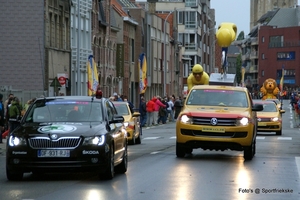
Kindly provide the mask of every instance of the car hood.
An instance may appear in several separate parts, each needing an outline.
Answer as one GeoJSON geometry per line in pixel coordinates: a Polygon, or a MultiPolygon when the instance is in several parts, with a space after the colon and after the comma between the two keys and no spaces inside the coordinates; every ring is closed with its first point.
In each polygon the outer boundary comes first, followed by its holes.
{"type": "Polygon", "coordinates": [[[14,135],[19,136],[25,136],[23,135],[32,136],[42,136],[51,134],[56,134],[60,137],[67,136],[91,136],[97,134],[103,134],[107,132],[106,128],[104,123],[93,122],[89,123],[90,122],[86,122],[82,123],[27,123],[23,124],[16,129],[13,133],[14,135]]]}
{"type": "Polygon", "coordinates": [[[192,116],[197,117],[222,117],[231,118],[246,117],[250,117],[251,110],[249,109],[251,108],[237,108],[229,107],[209,106],[186,106],[182,113],[192,116]]]}
{"type": "Polygon", "coordinates": [[[278,112],[257,112],[257,117],[260,118],[268,118],[279,117],[279,116],[278,112]]]}

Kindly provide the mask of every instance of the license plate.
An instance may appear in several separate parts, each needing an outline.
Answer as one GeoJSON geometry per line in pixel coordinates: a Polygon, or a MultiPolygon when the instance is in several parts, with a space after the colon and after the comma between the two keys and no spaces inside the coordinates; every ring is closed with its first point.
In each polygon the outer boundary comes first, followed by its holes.
{"type": "Polygon", "coordinates": [[[225,133],[225,129],[223,128],[202,128],[202,131],[207,132],[216,132],[225,133]]]}
{"type": "Polygon", "coordinates": [[[264,122],[258,122],[258,126],[265,126],[268,125],[264,122]]]}
{"type": "Polygon", "coordinates": [[[38,157],[70,157],[70,150],[38,150],[38,157]]]}

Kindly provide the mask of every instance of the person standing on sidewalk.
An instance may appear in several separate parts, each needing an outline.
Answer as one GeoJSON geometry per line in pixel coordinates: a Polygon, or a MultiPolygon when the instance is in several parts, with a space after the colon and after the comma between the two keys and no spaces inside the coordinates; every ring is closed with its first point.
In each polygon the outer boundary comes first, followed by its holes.
{"type": "Polygon", "coordinates": [[[144,127],[146,124],[147,120],[147,116],[146,103],[144,97],[142,96],[140,100],[140,104],[139,108],[140,116],[141,127],[144,127]]]}
{"type": "Polygon", "coordinates": [[[152,99],[148,101],[146,105],[147,115],[147,125],[148,127],[152,126],[152,125],[154,122],[154,109],[155,105],[154,98],[155,100],[154,96],[152,99]]]}
{"type": "Polygon", "coordinates": [[[169,106],[168,105],[167,109],[169,120],[170,122],[174,122],[174,104],[171,98],[169,98],[168,102],[167,102],[169,106]]]}
{"type": "Polygon", "coordinates": [[[0,93],[0,143],[2,143],[2,134],[4,130],[5,121],[4,116],[4,106],[2,100],[3,102],[3,94],[0,93]]]}

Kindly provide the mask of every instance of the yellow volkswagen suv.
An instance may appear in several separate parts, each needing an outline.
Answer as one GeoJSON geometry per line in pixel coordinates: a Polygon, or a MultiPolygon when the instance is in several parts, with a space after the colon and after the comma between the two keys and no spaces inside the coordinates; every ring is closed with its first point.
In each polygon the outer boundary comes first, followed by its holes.
{"type": "Polygon", "coordinates": [[[192,153],[193,149],[201,148],[204,150],[231,150],[244,151],[244,160],[251,160],[255,154],[256,146],[257,123],[256,116],[256,111],[261,111],[264,107],[261,105],[254,105],[250,94],[246,87],[207,85],[197,85],[192,88],[187,97],[184,103],[182,110],[177,119],[176,126],[176,153],[177,157],[183,157],[188,154],[192,153]]]}

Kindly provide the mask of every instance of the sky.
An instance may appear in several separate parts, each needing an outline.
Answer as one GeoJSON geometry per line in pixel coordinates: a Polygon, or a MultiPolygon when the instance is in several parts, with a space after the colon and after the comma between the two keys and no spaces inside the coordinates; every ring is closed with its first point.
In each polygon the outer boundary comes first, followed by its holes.
{"type": "Polygon", "coordinates": [[[215,9],[215,18],[216,24],[215,28],[218,28],[219,25],[224,22],[229,22],[234,23],[237,27],[237,36],[243,30],[246,36],[249,32],[250,34],[250,0],[211,0],[210,3],[210,7],[211,9],[215,9]]]}
{"type": "MultiPolygon", "coordinates": [[[[211,9],[215,9],[215,13],[216,29],[223,22],[229,22],[234,23],[237,27],[237,35],[242,31],[244,31],[246,37],[250,32],[250,0],[210,0],[210,5],[211,9]]],[[[298,0],[298,5],[300,5],[300,0],[298,0]]]]}

